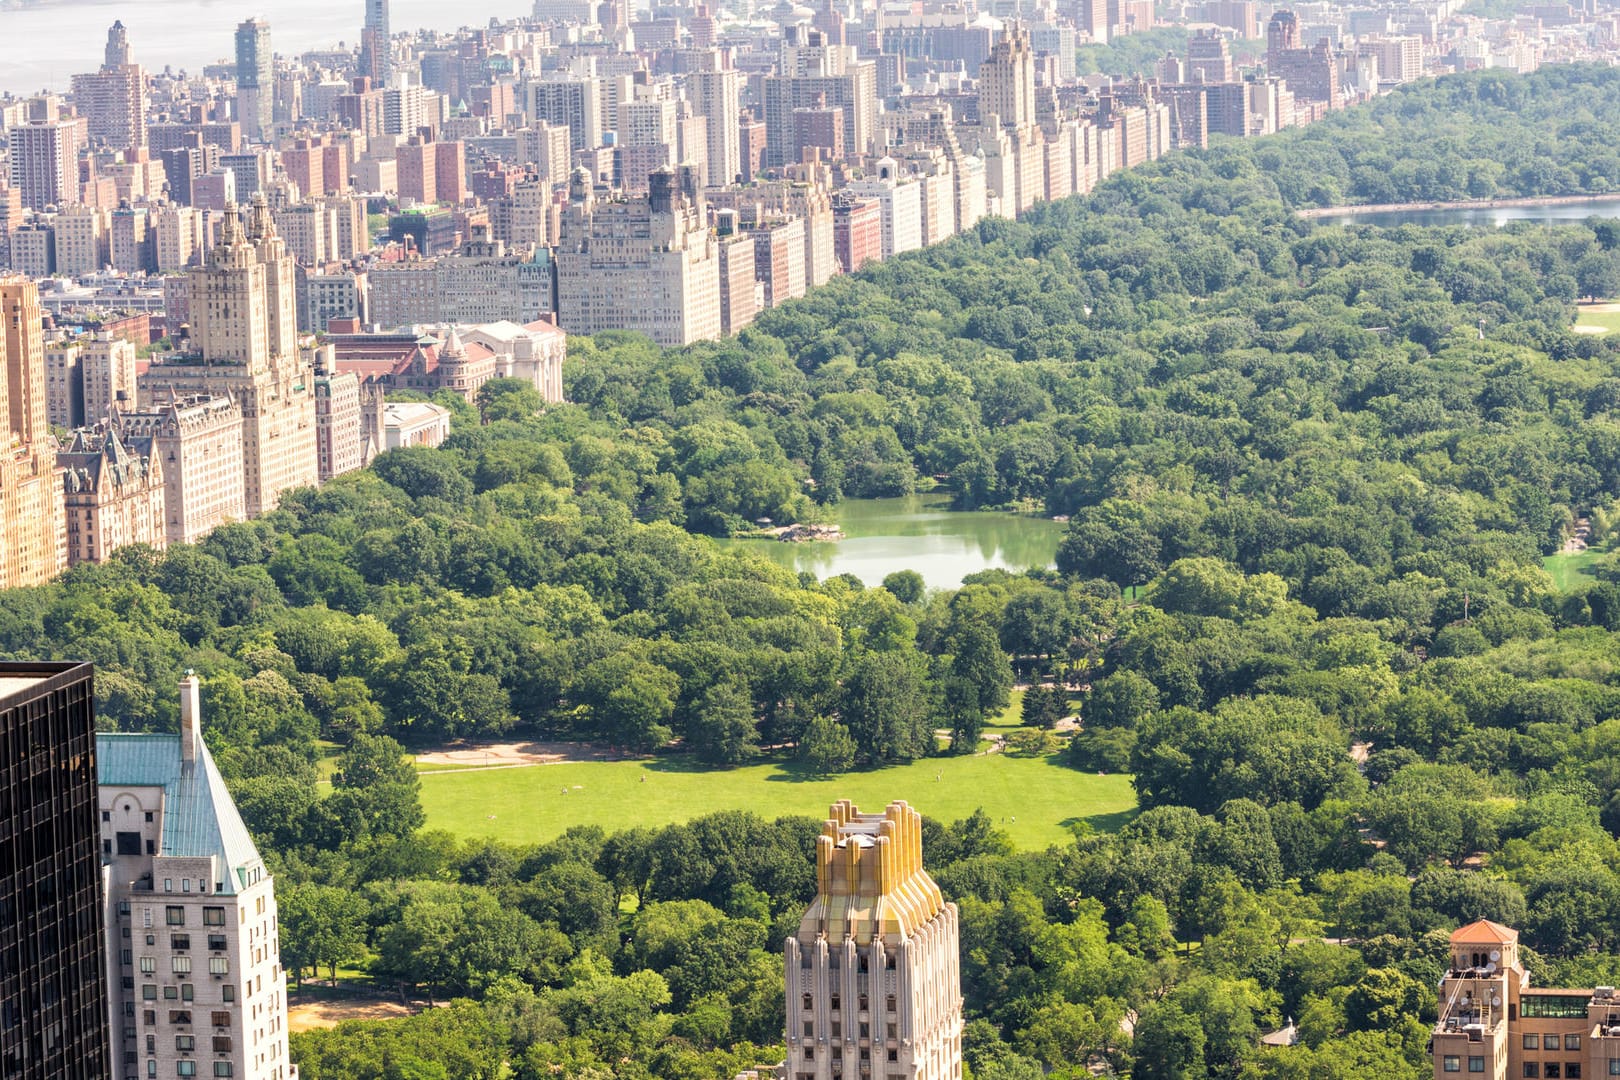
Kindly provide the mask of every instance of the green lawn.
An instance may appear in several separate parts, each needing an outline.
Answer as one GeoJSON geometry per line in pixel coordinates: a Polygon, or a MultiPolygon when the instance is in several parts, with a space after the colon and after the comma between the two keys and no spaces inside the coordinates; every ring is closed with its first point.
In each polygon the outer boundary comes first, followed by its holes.
{"type": "Polygon", "coordinates": [[[1599,311],[1588,305],[1579,305],[1575,327],[1589,327],[1600,328],[1608,333],[1620,329],[1620,311],[1599,311]]]}
{"type": "Polygon", "coordinates": [[[1574,554],[1560,554],[1543,557],[1543,566],[1552,577],[1558,590],[1565,592],[1593,584],[1597,579],[1594,572],[1597,565],[1608,558],[1610,551],[1588,549],[1574,554]]]}
{"type": "Polygon", "coordinates": [[[777,762],[734,769],[712,769],[677,760],[572,763],[477,771],[429,772],[420,776],[428,826],[470,837],[489,837],[512,843],[532,843],[555,837],[574,824],[596,824],[611,832],[637,825],[662,825],[725,809],[749,809],[767,818],[788,814],[823,816],[831,802],[848,796],[866,810],[879,810],[892,799],[905,799],[927,815],[946,821],[961,819],[981,807],[1024,849],[1037,849],[1067,840],[1066,822],[1086,821],[1101,830],[1116,828],[1133,814],[1135,802],[1129,776],[1080,773],[1049,759],[1018,759],[997,755],[933,758],[906,765],[824,779],[806,776],[797,764],[777,762]]]}

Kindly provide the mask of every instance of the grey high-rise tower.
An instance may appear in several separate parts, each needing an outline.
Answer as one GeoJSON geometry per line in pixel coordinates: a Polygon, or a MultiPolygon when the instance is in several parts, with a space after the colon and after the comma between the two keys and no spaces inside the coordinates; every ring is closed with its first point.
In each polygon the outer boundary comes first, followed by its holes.
{"type": "Polygon", "coordinates": [[[244,137],[254,142],[268,142],[273,134],[274,83],[273,62],[269,23],[256,17],[242,22],[237,28],[235,37],[238,98],[238,112],[244,137]]]}
{"type": "Polygon", "coordinates": [[[370,77],[374,88],[383,87],[388,83],[391,73],[390,29],[388,0],[365,0],[365,19],[361,40],[360,73],[370,77]]]}

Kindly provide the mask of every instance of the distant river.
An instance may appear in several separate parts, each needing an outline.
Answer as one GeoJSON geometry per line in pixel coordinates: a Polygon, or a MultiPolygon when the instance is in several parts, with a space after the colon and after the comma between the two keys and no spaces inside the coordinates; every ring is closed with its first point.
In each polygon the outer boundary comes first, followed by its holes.
{"type": "Polygon", "coordinates": [[[1049,519],[1020,515],[949,510],[950,495],[934,493],[897,498],[845,500],[835,508],[836,523],[846,532],[842,541],[793,543],[753,539],[719,541],[727,546],[744,545],[796,571],[810,571],[820,579],[848,572],[874,588],[891,572],[915,569],[931,588],[957,588],[964,576],[989,568],[1023,569],[1051,567],[1066,526],[1049,519]]]}
{"type": "MultiPolygon", "coordinates": [[[[0,0],[0,92],[30,93],[45,88],[65,92],[72,74],[96,70],[102,61],[107,29],[118,18],[127,26],[134,60],[154,72],[167,66],[196,73],[203,65],[234,57],[234,30],[238,23],[257,14],[270,21],[274,51],[285,56],[357,41],[364,16],[361,0],[46,0],[0,0]]],[[[391,0],[391,23],[395,32],[419,28],[453,30],[465,25],[485,25],[491,17],[506,19],[528,13],[531,5],[524,0],[391,0]]]]}
{"type": "Polygon", "coordinates": [[[1516,221],[1532,221],[1547,224],[1577,222],[1590,217],[1620,218],[1620,195],[1605,195],[1568,202],[1538,205],[1371,211],[1347,210],[1341,213],[1326,214],[1314,219],[1325,223],[1360,224],[1394,227],[1407,224],[1425,226],[1470,225],[1498,227],[1516,221]]]}

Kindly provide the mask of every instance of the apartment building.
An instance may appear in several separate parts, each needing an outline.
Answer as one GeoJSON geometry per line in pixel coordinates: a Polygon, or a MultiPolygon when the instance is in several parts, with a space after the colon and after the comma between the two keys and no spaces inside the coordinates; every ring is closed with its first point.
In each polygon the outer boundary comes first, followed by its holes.
{"type": "Polygon", "coordinates": [[[201,736],[201,682],[190,672],[180,681],[181,715],[179,734],[99,734],[96,739],[101,845],[106,896],[107,966],[114,973],[109,995],[120,1065],[115,1075],[123,1078],[207,1076],[249,1080],[293,1080],[298,1074],[287,1053],[285,978],[279,960],[279,926],[272,880],[201,736]]]}
{"type": "Polygon", "coordinates": [[[114,425],[72,432],[57,461],[63,472],[63,493],[67,534],[67,559],[69,567],[84,562],[105,563],[118,549],[135,544],[146,544],[158,549],[166,548],[165,487],[161,459],[151,438],[124,440],[114,425]]]}

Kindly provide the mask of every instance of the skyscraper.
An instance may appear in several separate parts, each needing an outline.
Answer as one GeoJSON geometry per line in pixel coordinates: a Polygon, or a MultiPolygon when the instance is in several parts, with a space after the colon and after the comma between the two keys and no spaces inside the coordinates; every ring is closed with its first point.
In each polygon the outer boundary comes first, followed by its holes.
{"type": "Polygon", "coordinates": [[[238,113],[244,139],[254,142],[269,142],[274,132],[273,116],[275,85],[269,23],[259,18],[251,18],[238,25],[235,36],[238,113]]]}
{"type": "Polygon", "coordinates": [[[793,1080],[868,1080],[959,1080],[962,1075],[960,957],[957,908],[945,900],[922,864],[921,815],[902,802],[891,803],[882,814],[862,814],[847,799],[833,805],[816,845],[817,895],[785,947],[787,1058],[783,1074],[793,1080]]]}
{"type": "Polygon", "coordinates": [[[118,977],[108,1003],[121,1024],[118,1041],[125,1077],[224,1076],[239,1080],[286,1080],[297,1075],[288,1059],[285,1023],[285,976],[279,961],[278,919],[272,880],[201,737],[201,688],[195,674],[182,678],[180,734],[104,734],[96,736],[101,842],[108,896],[109,964],[116,956],[118,977]]]}
{"type": "Polygon", "coordinates": [[[82,142],[83,122],[74,120],[42,120],[14,126],[9,131],[11,186],[19,191],[22,205],[37,212],[53,205],[63,205],[77,201],[78,181],[78,152],[82,142]]]}
{"type": "Polygon", "coordinates": [[[139,381],[143,405],[168,397],[230,398],[240,407],[243,418],[242,459],[246,516],[255,517],[275,508],[286,489],[318,484],[313,367],[298,351],[296,323],[296,283],[294,263],[277,232],[263,195],[255,198],[245,226],[235,205],[226,207],[216,243],[204,266],[191,270],[188,283],[192,327],[191,352],[152,365],[139,381]]]}
{"type": "Polygon", "coordinates": [[[688,94],[697,113],[706,118],[707,162],[707,184],[719,188],[736,182],[741,170],[739,139],[740,97],[745,75],[731,66],[730,55],[726,50],[710,50],[712,69],[694,72],[688,76],[688,94]]]}
{"type": "Polygon", "coordinates": [[[361,37],[360,74],[370,77],[372,87],[385,87],[392,73],[391,54],[391,39],[388,0],[365,0],[365,18],[361,37]]]}
{"type": "Polygon", "coordinates": [[[96,764],[91,665],[78,663],[0,663],[0,738],[6,747],[0,781],[0,908],[7,916],[0,920],[0,1073],[21,1080],[107,1080],[113,1075],[107,1026],[106,959],[96,821],[96,764]]]}
{"type": "Polygon", "coordinates": [[[0,278],[0,432],[0,588],[45,583],[65,567],[66,537],[60,472],[50,431],[41,309],[37,287],[30,279],[0,278]]]}
{"type": "Polygon", "coordinates": [[[145,146],[147,142],[145,116],[147,105],[147,93],[144,69],[132,63],[127,32],[121,21],[115,21],[108,33],[104,63],[99,72],[73,75],[72,86],[76,109],[87,119],[90,138],[94,141],[114,149],[129,149],[145,146]]]}
{"type": "Polygon", "coordinates": [[[1003,33],[992,47],[991,54],[980,67],[978,92],[980,122],[985,125],[992,114],[999,119],[1004,128],[1025,130],[1036,121],[1035,96],[1034,57],[1028,31],[1019,27],[1003,33]]]}

